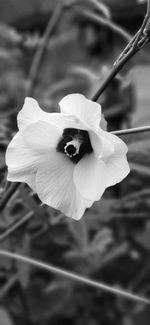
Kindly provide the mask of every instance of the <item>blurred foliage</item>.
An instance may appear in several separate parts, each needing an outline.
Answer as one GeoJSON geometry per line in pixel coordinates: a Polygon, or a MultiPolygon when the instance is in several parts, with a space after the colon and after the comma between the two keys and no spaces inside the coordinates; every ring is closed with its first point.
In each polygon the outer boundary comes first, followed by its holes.
{"type": "MultiPolygon", "coordinates": [[[[150,223],[149,219],[150,205],[149,199],[150,193],[150,148],[149,135],[135,135],[125,138],[129,147],[128,156],[131,168],[131,173],[121,184],[107,190],[103,198],[87,210],[82,220],[77,222],[66,217],[56,210],[46,206],[41,206],[38,198],[26,185],[22,185],[19,191],[14,194],[2,214],[0,220],[1,234],[32,211],[34,216],[11,234],[1,241],[0,247],[7,250],[30,256],[106,283],[131,290],[140,294],[149,296],[150,292],[150,223]]],[[[69,325],[138,325],[148,325],[150,317],[148,308],[143,305],[128,301],[97,290],[34,268],[27,264],[1,257],[0,262],[0,325],[22,324],[35,325],[62,324],[69,325]]],[[[127,41],[105,27],[85,19],[80,19],[75,11],[74,6],[82,9],[87,8],[110,20],[112,10],[109,5],[102,7],[102,1],[77,1],[73,0],[71,9],[67,9],[47,46],[46,52],[36,80],[34,94],[45,111],[53,112],[58,110],[58,101],[67,94],[73,92],[81,92],[90,98],[108,73],[112,63],[127,41]]],[[[24,10],[15,10],[14,1],[1,1],[0,6],[4,17],[4,9],[11,19],[15,18],[19,31],[5,25],[0,25],[0,167],[0,196],[10,186],[6,181],[5,150],[10,140],[16,131],[16,115],[22,106],[29,82],[28,77],[33,58],[38,45],[42,41],[43,25],[48,20],[42,14],[41,6],[47,10],[47,6],[51,5],[51,12],[56,1],[33,2],[29,1],[24,2],[24,10]],[[5,9],[10,3],[16,16],[5,9]],[[25,10],[27,6],[32,9],[36,19],[25,10]],[[40,9],[41,16],[36,15],[35,7],[40,9]],[[24,24],[26,32],[21,33],[24,24]],[[34,28],[30,21],[34,21],[34,28]]],[[[99,101],[103,106],[103,112],[108,122],[109,129],[121,128],[132,124],[131,115],[135,114],[136,104],[134,86],[126,75],[131,63],[110,85],[99,101]]],[[[21,5],[19,0],[15,1],[17,8],[21,5]]]]}

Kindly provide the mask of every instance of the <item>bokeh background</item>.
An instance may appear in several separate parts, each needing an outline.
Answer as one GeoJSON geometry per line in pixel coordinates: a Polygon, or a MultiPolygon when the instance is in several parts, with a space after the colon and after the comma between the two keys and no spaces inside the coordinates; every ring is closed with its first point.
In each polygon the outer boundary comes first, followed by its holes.
{"type": "MultiPolygon", "coordinates": [[[[128,156],[131,172],[122,183],[106,190],[102,199],[87,210],[81,221],[71,220],[58,211],[47,206],[41,206],[38,197],[24,184],[14,194],[0,216],[0,248],[19,253],[54,265],[111,285],[150,297],[150,133],[122,136],[129,148],[128,156]],[[20,227],[8,236],[1,235],[14,224],[29,215],[33,216],[20,227]]],[[[37,99],[44,110],[50,112],[58,111],[58,101],[67,94],[74,92],[80,92],[91,98],[108,74],[111,66],[134,33],[138,30],[146,12],[146,0],[68,0],[63,8],[59,19],[47,43],[32,91],[32,96],[37,99]]],[[[47,272],[24,263],[0,257],[0,325],[114,325],[150,325],[150,309],[147,305],[128,300],[47,272]]],[[[16,115],[21,108],[30,86],[34,59],[38,49],[42,44],[47,23],[54,17],[55,8],[61,0],[0,0],[0,192],[1,198],[11,185],[6,182],[7,169],[5,163],[5,149],[17,130],[16,115]]],[[[135,56],[114,79],[99,99],[109,130],[115,130],[132,127],[150,125],[150,45],[148,45],[135,56]]]]}

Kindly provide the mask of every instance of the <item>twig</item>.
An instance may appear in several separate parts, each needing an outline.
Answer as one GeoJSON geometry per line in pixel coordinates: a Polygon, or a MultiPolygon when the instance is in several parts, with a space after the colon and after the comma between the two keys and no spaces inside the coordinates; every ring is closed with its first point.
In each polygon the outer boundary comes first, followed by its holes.
{"type": "Polygon", "coordinates": [[[124,135],[136,133],[141,133],[150,131],[150,126],[142,126],[144,127],[139,127],[135,128],[127,129],[115,131],[110,132],[117,135],[124,135]]]}
{"type": "Polygon", "coordinates": [[[78,13],[80,15],[83,17],[87,18],[91,21],[95,23],[103,26],[108,28],[110,30],[114,32],[124,38],[125,41],[129,42],[131,39],[131,35],[125,30],[115,23],[111,21],[108,19],[104,18],[97,14],[93,13],[88,10],[80,11],[82,10],[76,9],[75,9],[78,13]]]}
{"type": "Polygon", "coordinates": [[[21,187],[21,183],[11,183],[11,184],[6,193],[4,197],[3,198],[2,200],[1,198],[0,205],[0,211],[1,211],[3,210],[10,199],[17,190],[19,187],[20,185],[21,187]]]}
{"type": "Polygon", "coordinates": [[[133,46],[133,48],[136,48],[138,45],[138,43],[141,37],[144,32],[144,29],[146,26],[150,17],[150,0],[148,0],[147,7],[147,12],[142,24],[142,25],[139,31],[138,31],[127,45],[119,57],[116,61],[114,65],[116,65],[125,54],[128,53],[129,49],[133,46]]]}
{"type": "Polygon", "coordinates": [[[92,100],[96,102],[100,96],[108,86],[110,83],[114,78],[117,74],[122,68],[135,54],[139,49],[135,49],[133,50],[131,49],[119,62],[117,65],[113,66],[113,67],[110,72],[108,76],[97,91],[92,98],[92,100]]]}
{"type": "Polygon", "coordinates": [[[147,7],[147,12],[145,17],[143,21],[143,23],[137,36],[134,43],[134,47],[136,47],[138,44],[138,40],[139,42],[140,38],[142,35],[147,24],[150,17],[150,0],[148,0],[147,7]]]}
{"type": "Polygon", "coordinates": [[[14,224],[7,228],[8,229],[1,234],[0,235],[0,242],[1,242],[5,239],[12,233],[19,228],[25,223],[29,221],[33,216],[34,215],[33,212],[30,212],[27,214],[21,219],[14,224]]]}
{"type": "Polygon", "coordinates": [[[4,250],[0,250],[0,255],[27,263],[45,270],[48,272],[53,272],[51,273],[57,274],[61,276],[66,277],[78,282],[83,283],[85,284],[110,293],[118,295],[131,300],[138,301],[148,304],[150,304],[150,300],[148,298],[140,296],[130,292],[107,285],[103,283],[98,282],[83,276],[79,275],[75,273],[71,272],[65,270],[39,261],[31,258],[14,253],[9,252],[4,250]]]}
{"type": "Polygon", "coordinates": [[[147,274],[149,274],[150,268],[150,263],[149,256],[146,256],[145,261],[143,264],[144,266],[145,267],[141,269],[139,274],[136,275],[138,276],[135,276],[134,280],[133,278],[131,284],[129,286],[131,290],[138,287],[139,285],[140,287],[141,282],[145,279],[147,274]]]}
{"type": "Polygon", "coordinates": [[[27,91],[27,95],[32,97],[35,86],[36,81],[38,74],[39,69],[47,46],[48,41],[59,19],[62,12],[63,4],[64,4],[64,0],[60,0],[62,1],[58,1],[58,4],[56,8],[52,17],[50,17],[50,18],[45,31],[42,42],[40,42],[40,43],[35,54],[31,68],[29,74],[29,85],[27,91]]]}
{"type": "Polygon", "coordinates": [[[5,298],[4,297],[9,291],[16,283],[18,280],[18,275],[14,274],[16,275],[13,275],[1,289],[0,292],[0,298],[1,300],[5,298]]]}
{"type": "Polygon", "coordinates": [[[115,62],[107,78],[106,79],[97,91],[92,98],[93,101],[97,101],[100,96],[114,78],[127,62],[142,48],[150,41],[150,27],[148,23],[149,23],[150,13],[150,0],[148,0],[147,11],[147,12],[142,25],[140,29],[134,36],[132,39],[119,56],[117,60],[115,62]],[[148,27],[145,33],[146,26],[148,26],[148,27]]]}

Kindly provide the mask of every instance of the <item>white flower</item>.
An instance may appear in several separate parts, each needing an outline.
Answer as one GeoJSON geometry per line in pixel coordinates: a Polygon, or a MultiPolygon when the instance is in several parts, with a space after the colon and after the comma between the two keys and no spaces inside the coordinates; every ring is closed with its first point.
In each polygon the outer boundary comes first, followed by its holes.
{"type": "Polygon", "coordinates": [[[107,187],[111,186],[119,182],[129,174],[129,166],[126,158],[127,148],[126,144],[116,136],[112,134],[102,130],[99,126],[101,115],[101,109],[100,105],[87,99],[82,94],[70,94],[62,99],[59,104],[61,113],[47,113],[41,110],[36,100],[26,97],[24,106],[18,115],[18,125],[19,131],[12,140],[7,149],[6,156],[6,163],[8,166],[8,180],[16,182],[26,182],[38,195],[42,202],[62,211],[66,215],[75,219],[80,219],[84,213],[86,208],[90,207],[95,200],[99,200],[107,187]]]}

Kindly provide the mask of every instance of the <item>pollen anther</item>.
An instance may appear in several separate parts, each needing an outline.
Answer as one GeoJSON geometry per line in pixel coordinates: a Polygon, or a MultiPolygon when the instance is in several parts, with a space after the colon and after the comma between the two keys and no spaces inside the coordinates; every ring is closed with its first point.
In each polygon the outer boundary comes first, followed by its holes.
{"type": "Polygon", "coordinates": [[[64,151],[67,156],[72,157],[77,155],[78,153],[79,155],[80,146],[81,144],[79,140],[73,139],[75,140],[73,140],[69,142],[68,141],[64,148],[64,151]]]}

